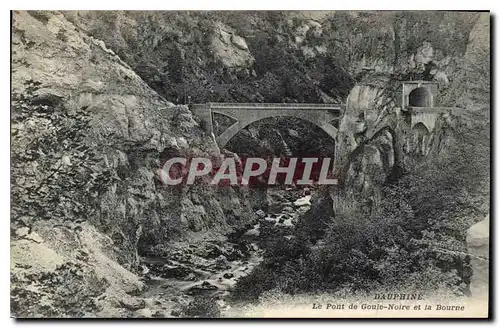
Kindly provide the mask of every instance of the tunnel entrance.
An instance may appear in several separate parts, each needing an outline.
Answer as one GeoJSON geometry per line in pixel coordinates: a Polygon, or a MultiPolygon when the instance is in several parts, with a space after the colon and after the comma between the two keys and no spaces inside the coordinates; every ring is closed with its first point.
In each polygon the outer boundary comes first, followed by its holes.
{"type": "Polygon", "coordinates": [[[423,87],[419,87],[410,92],[409,97],[409,106],[414,107],[431,107],[431,96],[429,92],[423,87]]]}

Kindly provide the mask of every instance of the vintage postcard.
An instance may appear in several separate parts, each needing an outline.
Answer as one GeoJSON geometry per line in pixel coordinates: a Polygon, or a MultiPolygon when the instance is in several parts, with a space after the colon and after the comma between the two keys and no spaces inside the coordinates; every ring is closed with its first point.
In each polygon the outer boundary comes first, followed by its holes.
{"type": "Polygon", "coordinates": [[[11,218],[10,227],[11,317],[18,318],[490,318],[490,181],[491,177],[490,12],[477,11],[11,11],[11,218]]]}

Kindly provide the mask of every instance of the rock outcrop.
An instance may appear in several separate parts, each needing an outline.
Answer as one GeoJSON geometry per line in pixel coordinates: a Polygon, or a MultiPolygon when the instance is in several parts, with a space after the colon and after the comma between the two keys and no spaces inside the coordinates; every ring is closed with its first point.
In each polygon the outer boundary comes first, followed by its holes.
{"type": "Polygon", "coordinates": [[[488,298],[489,284],[489,277],[490,261],[489,263],[490,249],[489,245],[490,243],[490,226],[489,217],[486,217],[485,219],[472,226],[468,231],[467,236],[467,248],[471,258],[470,263],[472,270],[472,274],[470,288],[472,297],[486,299],[488,298]]]}
{"type": "MultiPolygon", "coordinates": [[[[436,154],[445,148],[448,143],[455,119],[446,115],[439,118],[433,132],[418,127],[410,128],[407,115],[401,111],[400,81],[395,80],[391,72],[398,70],[400,75],[409,78],[428,71],[427,79],[435,80],[439,85],[440,93],[435,106],[447,106],[467,103],[471,111],[488,102],[488,97],[477,97],[477,93],[469,90],[488,90],[489,86],[483,85],[479,88],[477,84],[488,80],[489,63],[485,63],[482,69],[472,71],[467,68],[472,60],[477,61],[482,55],[489,52],[488,32],[489,28],[489,16],[485,14],[472,17],[462,16],[453,23],[473,27],[470,31],[470,35],[463,38],[469,42],[459,47],[455,45],[446,49],[440,44],[426,40],[411,53],[406,53],[404,58],[399,58],[406,64],[388,69],[376,69],[364,77],[351,91],[347,99],[346,108],[340,123],[336,149],[336,166],[342,168],[346,174],[346,187],[350,189],[357,185],[357,191],[372,189],[376,185],[382,185],[393,172],[402,168],[416,156],[432,154],[436,154]],[[468,63],[465,69],[456,67],[464,60],[468,63]],[[449,100],[451,95],[458,95],[453,101],[449,100]],[[472,87],[468,81],[476,81],[472,87]],[[372,182],[366,182],[369,175],[372,182]],[[355,177],[352,172],[359,172],[355,177]],[[469,85],[468,89],[463,84],[469,85]]],[[[416,18],[411,15],[396,20],[396,27],[416,18]]],[[[402,41],[419,36],[398,34],[402,41]]],[[[438,37],[440,33],[447,33],[451,30],[445,29],[436,33],[433,38],[438,37]]],[[[460,119],[467,121],[467,116],[460,119]]],[[[365,196],[376,196],[361,193],[365,196]]]]}
{"type": "Polygon", "coordinates": [[[217,59],[221,61],[224,66],[231,69],[239,69],[239,70],[251,68],[255,60],[250,52],[245,39],[235,33],[234,30],[229,27],[219,23],[216,28],[216,32],[212,41],[212,47],[214,55],[217,59]]]}

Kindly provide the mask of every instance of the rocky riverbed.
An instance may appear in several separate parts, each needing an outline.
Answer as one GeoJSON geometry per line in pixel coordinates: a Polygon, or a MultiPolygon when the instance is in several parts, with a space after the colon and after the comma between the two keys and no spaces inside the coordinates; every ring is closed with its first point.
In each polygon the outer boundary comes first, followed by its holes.
{"type": "Polygon", "coordinates": [[[205,306],[216,308],[222,317],[230,308],[227,300],[238,279],[251,273],[254,268],[262,261],[264,252],[259,245],[264,242],[267,235],[261,232],[274,226],[293,233],[293,229],[302,213],[306,212],[309,208],[311,195],[306,195],[307,192],[289,188],[286,190],[274,190],[269,192],[270,203],[267,211],[259,210],[255,213],[256,219],[255,223],[245,231],[233,234],[222,240],[202,240],[189,244],[180,242],[171,246],[160,256],[141,257],[141,265],[144,282],[148,286],[144,292],[131,300],[130,304],[122,304],[131,310],[131,317],[156,317],[160,318],[185,316],[197,300],[204,299],[211,304],[205,306]]]}

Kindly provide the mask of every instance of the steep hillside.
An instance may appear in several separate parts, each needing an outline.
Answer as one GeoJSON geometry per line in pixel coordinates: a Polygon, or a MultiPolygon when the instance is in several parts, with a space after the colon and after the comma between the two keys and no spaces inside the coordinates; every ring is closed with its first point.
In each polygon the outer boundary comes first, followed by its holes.
{"type": "MultiPolygon", "coordinates": [[[[340,173],[338,186],[322,188],[313,199],[311,210],[302,217],[293,238],[278,236],[268,249],[279,248],[279,253],[268,252],[259,269],[240,281],[235,292],[235,301],[252,300],[277,293],[279,298],[284,294],[318,295],[323,292],[340,297],[368,293],[370,299],[376,290],[424,290],[426,295],[449,294],[453,297],[464,296],[483,302],[487,301],[486,289],[488,257],[483,254],[488,245],[488,218],[490,195],[490,111],[489,14],[470,16],[454,13],[455,18],[439,13],[422,16],[418,13],[403,13],[395,16],[392,27],[409,25],[407,29],[394,29],[397,52],[393,62],[385,60],[382,51],[378,61],[367,60],[371,67],[350,91],[337,135],[335,161],[340,173]],[[435,106],[456,106],[462,108],[440,116],[433,129],[411,126],[408,113],[401,110],[400,81],[412,78],[437,81],[441,90],[435,106]],[[413,43],[425,34],[425,42],[413,43]],[[439,16],[443,19],[439,23],[432,20],[439,16]],[[250,290],[248,286],[260,286],[250,290]],[[282,264],[276,269],[275,262],[282,264]]],[[[395,13],[367,14],[378,19],[370,24],[392,17],[395,13]]],[[[383,45],[383,40],[374,44],[383,45]]]]}
{"type": "MultiPolygon", "coordinates": [[[[461,77],[455,68],[462,66],[463,56],[467,50],[467,40],[477,18],[478,13],[442,12],[335,12],[75,12],[65,13],[66,17],[89,34],[101,39],[133,68],[159,94],[176,103],[231,102],[344,102],[355,83],[367,84],[382,79],[383,90],[388,93],[398,86],[399,81],[420,79],[438,81],[440,89],[440,98],[438,102],[442,105],[455,105],[460,92],[455,81],[461,77]]],[[[310,131],[309,126],[294,121],[299,131],[310,131]]],[[[279,135],[287,135],[287,131],[278,127],[279,135]]],[[[323,140],[315,133],[309,140],[323,140]]],[[[227,149],[238,151],[231,142],[227,149]]],[[[261,148],[274,151],[261,144],[261,148]]],[[[253,143],[250,137],[246,143],[253,143]]],[[[322,148],[331,146],[325,143],[322,148]]]]}
{"type": "Polygon", "coordinates": [[[149,87],[135,72],[101,41],[83,33],[59,13],[39,12],[15,12],[13,17],[12,104],[12,252],[13,281],[20,283],[13,288],[14,313],[19,316],[38,315],[78,314],[96,310],[74,308],[69,303],[60,309],[38,305],[33,308],[25,308],[22,298],[30,296],[31,303],[44,295],[56,300],[61,291],[39,282],[40,292],[27,292],[26,278],[47,269],[57,278],[61,266],[82,268],[71,272],[91,285],[88,289],[82,284],[82,293],[92,290],[99,296],[105,290],[92,284],[96,282],[116,286],[116,280],[128,279],[126,270],[138,270],[138,253],[150,253],[154,246],[209,236],[216,238],[248,224],[254,219],[246,190],[228,188],[217,189],[202,183],[175,190],[164,188],[155,174],[167,156],[221,156],[215,142],[204,133],[187,107],[173,105],[149,87]],[[35,256],[40,265],[28,262],[26,256],[35,256]]]}

